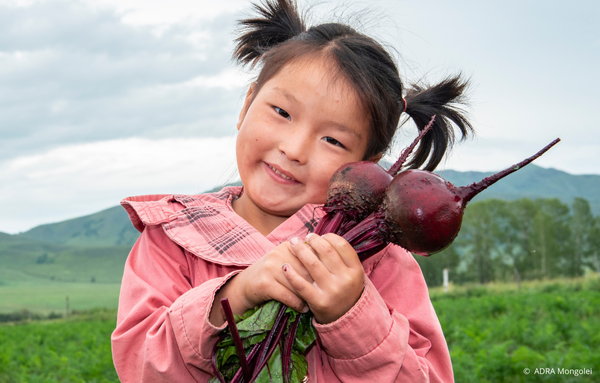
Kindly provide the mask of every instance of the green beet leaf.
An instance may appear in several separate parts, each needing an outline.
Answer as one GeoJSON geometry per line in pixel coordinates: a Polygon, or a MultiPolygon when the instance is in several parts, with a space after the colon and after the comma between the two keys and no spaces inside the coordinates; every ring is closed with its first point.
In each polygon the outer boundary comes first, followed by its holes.
{"type": "MultiPolygon", "coordinates": [[[[263,305],[247,312],[240,316],[236,316],[236,325],[247,357],[254,345],[261,342],[266,338],[276,319],[281,303],[274,301],[269,301],[263,305]]],[[[316,332],[312,324],[312,315],[304,314],[300,319],[296,336],[292,348],[289,383],[300,383],[306,375],[308,367],[304,354],[312,343],[316,340],[316,332]]],[[[240,368],[240,363],[233,340],[229,332],[225,330],[227,335],[219,344],[217,348],[217,367],[228,383],[232,379],[240,368]]],[[[257,377],[256,382],[279,382],[284,383],[281,349],[281,342],[275,350],[266,365],[257,377]]],[[[288,333],[291,325],[299,314],[295,310],[287,308],[285,314],[289,316],[284,335],[288,333]]],[[[218,379],[214,377],[208,382],[219,383],[218,379]]]]}

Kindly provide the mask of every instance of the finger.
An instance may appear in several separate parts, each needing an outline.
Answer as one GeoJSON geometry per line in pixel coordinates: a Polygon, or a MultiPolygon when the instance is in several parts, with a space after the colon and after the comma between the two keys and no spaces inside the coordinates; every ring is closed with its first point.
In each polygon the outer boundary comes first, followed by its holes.
{"type": "MultiPolygon", "coordinates": [[[[278,301],[289,307],[290,307],[299,312],[308,312],[308,306],[306,302],[298,295],[294,291],[287,287],[281,284],[276,284],[271,286],[269,295],[271,299],[278,301]]],[[[303,280],[307,283],[303,278],[296,273],[298,279],[303,280]]],[[[288,264],[288,268],[291,269],[291,268],[288,264]]]]}
{"type": "Polygon", "coordinates": [[[293,238],[291,242],[292,246],[291,248],[292,252],[298,259],[306,269],[312,278],[317,284],[326,283],[331,276],[330,272],[321,261],[309,245],[300,241],[296,238],[293,238]]]}
{"type": "Polygon", "coordinates": [[[352,268],[358,270],[358,269],[362,270],[362,265],[358,256],[356,252],[352,246],[342,237],[332,233],[328,233],[321,237],[321,238],[329,243],[334,248],[341,258],[347,267],[352,268]]]}
{"type": "Polygon", "coordinates": [[[338,252],[331,243],[322,237],[316,234],[310,233],[306,238],[308,245],[314,250],[321,261],[329,271],[329,272],[336,275],[336,271],[339,271],[341,267],[347,267],[345,263],[338,252]]]}
{"type": "Polygon", "coordinates": [[[296,271],[301,276],[310,283],[313,283],[314,281],[310,274],[301,262],[295,255],[293,252],[292,246],[294,246],[289,242],[285,242],[288,246],[288,251],[292,255],[284,258],[282,263],[287,263],[291,265],[296,271]]]}
{"type": "Polygon", "coordinates": [[[289,283],[292,287],[297,295],[310,305],[310,302],[315,300],[316,295],[320,292],[319,288],[313,284],[308,282],[297,273],[295,269],[288,264],[286,264],[282,267],[285,276],[289,283]]]}

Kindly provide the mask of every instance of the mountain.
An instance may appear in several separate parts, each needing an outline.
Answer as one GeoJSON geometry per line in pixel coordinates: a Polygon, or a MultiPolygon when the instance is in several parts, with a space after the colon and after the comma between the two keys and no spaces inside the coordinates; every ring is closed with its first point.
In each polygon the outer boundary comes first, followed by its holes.
{"type": "Polygon", "coordinates": [[[19,237],[55,243],[65,245],[69,245],[90,247],[122,245],[129,245],[133,244],[140,234],[131,224],[125,210],[120,206],[116,206],[94,214],[56,223],[40,225],[26,232],[19,234],[19,237]]]}
{"type": "MultiPolygon", "coordinates": [[[[524,198],[558,198],[565,203],[570,204],[574,197],[581,197],[589,200],[594,215],[600,215],[600,175],[574,175],[551,168],[547,169],[531,164],[492,186],[475,198],[475,200],[494,198],[510,200],[524,198]]],[[[33,239],[57,244],[90,247],[115,246],[132,246],[139,234],[132,226],[127,215],[122,207],[118,206],[94,214],[57,223],[41,225],[16,236],[26,239],[33,239]]],[[[450,170],[445,170],[438,173],[454,185],[463,186],[478,181],[494,173],[490,172],[462,172],[450,170]]],[[[0,241],[6,240],[1,235],[0,241]]]]}
{"type": "Polygon", "coordinates": [[[119,283],[122,277],[125,261],[132,245],[110,246],[78,246],[61,244],[13,235],[0,233],[0,286],[28,283],[67,282],[87,283],[91,282],[104,283],[119,283]]]}

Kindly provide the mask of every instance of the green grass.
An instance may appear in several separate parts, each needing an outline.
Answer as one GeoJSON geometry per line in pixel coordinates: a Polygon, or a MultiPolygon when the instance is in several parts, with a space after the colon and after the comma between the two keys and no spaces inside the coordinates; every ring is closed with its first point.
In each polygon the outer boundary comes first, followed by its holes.
{"type": "Polygon", "coordinates": [[[594,375],[557,375],[558,368],[570,369],[585,368],[597,369],[600,365],[600,282],[597,277],[577,280],[529,283],[518,290],[516,286],[507,284],[491,286],[487,288],[475,286],[460,288],[445,294],[437,290],[432,291],[432,300],[441,323],[451,352],[456,382],[587,382],[598,381],[594,375]],[[554,368],[555,374],[535,374],[535,368],[554,368]],[[530,375],[522,373],[525,368],[530,368],[530,375]]]}
{"type": "Polygon", "coordinates": [[[80,283],[56,283],[36,284],[36,283],[17,285],[0,286],[0,313],[9,313],[26,309],[32,312],[47,315],[52,312],[64,314],[66,305],[66,297],[69,296],[70,310],[87,310],[101,307],[111,309],[117,309],[120,284],[80,283]]]}
{"type": "Polygon", "coordinates": [[[56,382],[119,382],[113,366],[110,350],[110,335],[115,326],[115,311],[109,312],[100,310],[68,320],[51,321],[5,326],[0,326],[0,382],[10,383],[31,382],[49,383],[56,382]]]}
{"type": "MultiPolygon", "coordinates": [[[[478,382],[596,382],[600,360],[600,278],[591,276],[587,278],[523,283],[521,290],[511,284],[497,284],[485,286],[454,286],[448,294],[439,289],[431,289],[431,296],[450,349],[456,381],[461,383],[478,382]],[[593,368],[595,375],[558,375],[558,368],[593,368]],[[535,374],[535,368],[555,368],[555,374],[535,374]],[[522,373],[525,368],[531,369],[529,376],[522,373]]],[[[0,326],[0,382],[118,382],[112,363],[109,337],[115,325],[116,311],[93,310],[67,319],[0,326]]]]}

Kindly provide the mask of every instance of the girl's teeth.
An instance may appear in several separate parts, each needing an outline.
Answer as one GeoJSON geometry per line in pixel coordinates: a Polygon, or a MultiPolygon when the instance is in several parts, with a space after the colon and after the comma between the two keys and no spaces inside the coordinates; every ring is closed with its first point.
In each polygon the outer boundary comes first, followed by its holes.
{"type": "Polygon", "coordinates": [[[288,180],[292,180],[294,179],[283,174],[273,167],[269,165],[269,166],[275,173],[279,175],[283,178],[288,180]]]}

